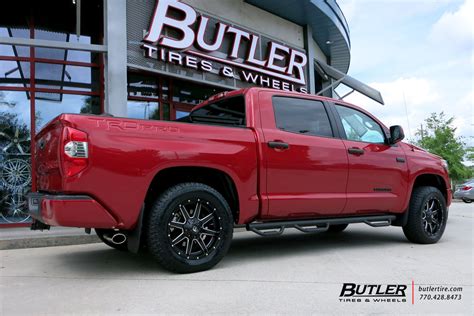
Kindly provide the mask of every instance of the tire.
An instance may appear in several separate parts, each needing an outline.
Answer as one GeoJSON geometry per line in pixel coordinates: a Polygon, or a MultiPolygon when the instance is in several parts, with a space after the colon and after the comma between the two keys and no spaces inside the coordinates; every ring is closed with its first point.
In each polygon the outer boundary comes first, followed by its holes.
{"type": "Polygon", "coordinates": [[[149,252],[154,256],[161,266],[170,271],[181,273],[189,273],[207,270],[216,265],[225,255],[229,249],[233,233],[233,217],[229,205],[222,195],[214,189],[201,183],[182,183],[170,188],[160,195],[154,203],[149,212],[146,224],[146,238],[149,252]]]}
{"type": "Polygon", "coordinates": [[[332,233],[338,233],[344,231],[348,226],[348,224],[339,224],[337,225],[330,225],[327,231],[327,232],[332,233]]]}
{"type": "Polygon", "coordinates": [[[463,201],[463,202],[468,203],[472,203],[472,200],[464,198],[463,201]]]}
{"type": "Polygon", "coordinates": [[[415,188],[412,194],[410,202],[407,224],[403,227],[403,231],[408,240],[414,243],[425,244],[437,243],[444,233],[448,216],[448,211],[445,199],[441,192],[435,187],[424,186],[415,188]]]}
{"type": "Polygon", "coordinates": [[[114,231],[115,230],[107,229],[95,229],[95,231],[100,240],[107,245],[115,249],[122,251],[128,251],[128,240],[121,244],[116,244],[112,242],[108,239],[105,237],[111,235],[114,231]]]}

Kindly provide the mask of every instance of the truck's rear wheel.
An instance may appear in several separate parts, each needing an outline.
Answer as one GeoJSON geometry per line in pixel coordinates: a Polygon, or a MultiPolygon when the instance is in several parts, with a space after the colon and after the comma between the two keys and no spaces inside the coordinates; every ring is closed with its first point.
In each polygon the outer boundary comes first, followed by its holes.
{"type": "Polygon", "coordinates": [[[416,188],[414,190],[411,197],[407,224],[403,228],[404,233],[408,240],[415,243],[426,244],[436,243],[440,239],[444,232],[446,225],[448,214],[445,198],[437,188],[425,186],[416,188]]]}
{"type": "Polygon", "coordinates": [[[147,222],[147,244],[150,252],[164,268],[173,272],[186,273],[201,271],[209,269],[218,263],[228,251],[231,242],[233,231],[233,219],[229,205],[220,193],[208,186],[200,183],[183,183],[172,187],[159,196],[150,210],[147,222]]]}

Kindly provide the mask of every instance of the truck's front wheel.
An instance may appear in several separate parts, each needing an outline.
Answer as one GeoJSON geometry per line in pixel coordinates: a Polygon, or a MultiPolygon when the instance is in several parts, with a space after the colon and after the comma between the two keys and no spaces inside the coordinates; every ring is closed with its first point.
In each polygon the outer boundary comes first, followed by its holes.
{"type": "Polygon", "coordinates": [[[426,244],[436,243],[440,239],[444,232],[448,216],[448,212],[445,199],[441,192],[437,188],[426,186],[415,188],[411,197],[407,224],[403,228],[404,233],[408,240],[415,243],[426,244]]]}
{"type": "Polygon", "coordinates": [[[195,272],[209,269],[219,262],[227,252],[231,242],[233,231],[233,219],[229,205],[221,194],[209,186],[199,183],[182,183],[170,188],[159,196],[150,210],[147,222],[147,244],[150,252],[165,269],[181,273],[195,272]]]}

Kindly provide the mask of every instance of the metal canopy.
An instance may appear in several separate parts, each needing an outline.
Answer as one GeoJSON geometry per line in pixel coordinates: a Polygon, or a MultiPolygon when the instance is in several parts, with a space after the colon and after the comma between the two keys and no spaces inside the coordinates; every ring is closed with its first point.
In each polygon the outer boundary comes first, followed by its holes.
{"type": "Polygon", "coordinates": [[[310,26],[313,31],[312,33],[313,39],[326,56],[330,58],[332,66],[345,73],[348,71],[350,62],[350,35],[348,25],[343,13],[335,0],[244,0],[248,3],[257,7],[301,26],[310,26]]]}
{"type": "Polygon", "coordinates": [[[353,89],[353,90],[342,97],[341,99],[353,92],[355,90],[362,94],[383,105],[384,103],[381,93],[377,90],[369,86],[354,78],[349,76],[319,60],[315,60],[315,70],[319,73],[321,77],[327,79],[331,78],[335,80],[332,84],[326,87],[317,93],[318,96],[327,90],[335,87],[341,83],[353,89]]]}

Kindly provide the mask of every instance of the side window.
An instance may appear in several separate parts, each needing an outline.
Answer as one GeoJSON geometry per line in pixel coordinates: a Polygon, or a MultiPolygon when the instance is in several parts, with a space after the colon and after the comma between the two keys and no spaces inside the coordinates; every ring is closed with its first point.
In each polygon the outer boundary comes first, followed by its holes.
{"type": "Polygon", "coordinates": [[[323,103],[319,101],[284,97],[273,97],[273,109],[274,109],[276,125],[279,129],[290,132],[308,135],[331,137],[334,135],[333,134],[329,119],[325,109],[323,103]]]}
{"type": "Polygon", "coordinates": [[[346,136],[348,140],[358,141],[372,143],[384,143],[385,141],[384,133],[380,125],[371,118],[365,114],[357,110],[347,107],[339,105],[336,105],[337,112],[339,113],[346,136]]]}

